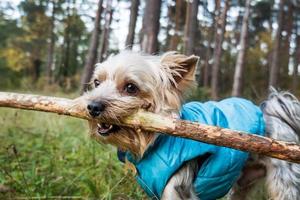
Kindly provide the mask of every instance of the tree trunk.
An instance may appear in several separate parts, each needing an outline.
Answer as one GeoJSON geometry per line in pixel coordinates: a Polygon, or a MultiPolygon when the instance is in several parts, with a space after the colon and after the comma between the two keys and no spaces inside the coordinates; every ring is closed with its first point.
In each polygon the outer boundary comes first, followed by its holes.
{"type": "MultiPolygon", "coordinates": [[[[199,0],[193,0],[191,3],[190,0],[187,4],[187,8],[185,25],[184,36],[184,52],[186,55],[190,55],[194,53],[194,49],[196,40],[195,41],[196,34],[198,27],[198,23],[197,16],[198,14],[199,0]]],[[[201,38],[197,38],[198,41],[201,38]]]]}
{"type": "Polygon", "coordinates": [[[52,0],[52,12],[51,16],[50,33],[50,40],[48,52],[47,59],[46,75],[48,84],[50,84],[53,82],[52,75],[52,69],[54,57],[55,38],[55,34],[54,29],[55,23],[56,5],[56,0],[52,0]]]}
{"type": "Polygon", "coordinates": [[[183,33],[182,35],[183,29],[182,31],[184,24],[185,20],[184,18],[186,11],[186,2],[182,0],[176,0],[175,9],[175,22],[174,33],[171,37],[169,47],[168,49],[171,50],[178,50],[178,44],[180,43],[183,33]]]}
{"type": "MultiPolygon", "coordinates": [[[[112,122],[110,123],[133,128],[139,130],[144,130],[156,133],[158,132],[174,136],[187,138],[215,145],[228,147],[244,151],[247,151],[279,159],[297,163],[300,163],[300,146],[296,144],[288,142],[274,140],[274,139],[223,128],[172,118],[165,117],[154,113],[150,113],[141,110],[121,121],[112,122]]],[[[73,100],[62,98],[23,94],[0,92],[0,107],[7,107],[56,113],[62,115],[66,115],[88,120],[95,121],[96,119],[90,117],[86,111],[86,100],[81,97],[73,100]]],[[[97,140],[96,135],[95,138],[97,140]]]]}
{"type": "Polygon", "coordinates": [[[280,82],[277,84],[279,84],[281,88],[288,88],[290,87],[290,83],[289,66],[291,56],[290,53],[290,47],[292,42],[291,38],[293,30],[294,20],[294,6],[292,1],[285,1],[285,6],[289,8],[288,9],[284,9],[283,13],[283,17],[282,32],[284,32],[287,34],[283,35],[282,34],[280,50],[279,71],[279,76],[280,82]]]}
{"type": "Polygon", "coordinates": [[[229,6],[229,1],[231,0],[226,0],[225,3],[225,5],[221,14],[219,12],[219,16],[217,22],[216,20],[217,26],[217,28],[215,32],[215,47],[213,55],[212,77],[211,83],[212,97],[214,100],[218,99],[219,87],[219,67],[221,59],[222,51],[222,45],[225,31],[226,23],[226,19],[227,13],[229,6]]]}
{"type": "Polygon", "coordinates": [[[134,45],[134,40],[136,24],[138,15],[138,10],[140,2],[140,0],[131,0],[130,16],[129,29],[125,44],[126,46],[126,48],[132,49],[133,43],[134,45]]]}
{"type": "Polygon", "coordinates": [[[210,66],[209,61],[211,58],[211,46],[213,38],[213,32],[216,32],[217,28],[217,22],[216,24],[219,15],[218,13],[220,10],[220,0],[215,0],[214,16],[212,25],[210,28],[210,33],[209,37],[208,46],[206,50],[205,60],[203,76],[203,86],[205,87],[209,87],[210,80],[211,74],[210,66]]]}
{"type": "Polygon", "coordinates": [[[69,63],[70,37],[70,9],[71,5],[70,1],[72,0],[68,0],[67,3],[66,16],[64,20],[64,32],[62,48],[63,48],[62,53],[62,59],[58,77],[59,83],[62,86],[64,86],[66,80],[68,67],[69,63]]]}
{"type": "Polygon", "coordinates": [[[142,32],[141,48],[143,52],[151,54],[159,52],[158,51],[158,40],[159,26],[160,26],[159,22],[161,10],[161,0],[147,0],[146,3],[145,12],[144,12],[142,29],[141,34],[142,32]]]}
{"type": "Polygon", "coordinates": [[[41,72],[41,68],[42,62],[39,57],[38,55],[33,61],[33,69],[32,74],[33,72],[32,76],[33,74],[33,83],[36,83],[40,77],[41,72]]]}
{"type": "Polygon", "coordinates": [[[99,55],[98,59],[97,59],[99,63],[104,61],[103,60],[107,57],[108,51],[109,39],[110,25],[112,21],[113,10],[112,7],[112,0],[107,0],[106,10],[105,15],[105,22],[103,30],[101,37],[101,39],[99,52],[98,56],[99,55]]]}
{"type": "Polygon", "coordinates": [[[99,44],[100,27],[101,17],[102,12],[103,8],[102,9],[103,0],[99,0],[98,2],[98,6],[96,14],[96,16],[94,24],[94,28],[90,41],[90,43],[87,56],[86,57],[83,73],[81,80],[81,93],[83,93],[87,88],[93,72],[97,57],[97,51],[99,44]]]}
{"type": "MultiPolygon", "coordinates": [[[[60,85],[64,87],[67,91],[68,90],[70,85],[69,82],[68,76],[69,76],[70,64],[70,60],[71,36],[71,0],[68,0],[68,5],[66,13],[64,37],[63,43],[63,47],[62,66],[60,67],[59,80],[60,85]]],[[[73,4],[74,6],[74,1],[73,4]]]]}
{"type": "MultiPolygon", "coordinates": [[[[174,27],[173,24],[175,20],[176,19],[172,19],[175,18],[175,11],[173,11],[174,6],[171,3],[167,5],[167,26],[165,28],[165,42],[163,46],[160,46],[160,51],[164,52],[166,51],[173,50],[169,48],[171,47],[170,46],[173,35],[171,33],[174,27]]],[[[171,1],[174,2],[174,0],[171,1]]]]}
{"type": "Polygon", "coordinates": [[[296,92],[298,88],[299,77],[298,73],[299,73],[298,69],[300,66],[300,33],[298,33],[297,29],[297,25],[296,27],[296,47],[294,59],[293,74],[293,79],[292,88],[293,92],[296,92]]]}
{"type": "Polygon", "coordinates": [[[281,37],[282,27],[283,10],[284,4],[284,0],[280,0],[279,7],[277,22],[278,26],[275,37],[273,42],[273,46],[271,66],[270,72],[269,83],[269,87],[272,86],[276,87],[278,83],[279,68],[278,61],[280,46],[281,37]]]}
{"type": "Polygon", "coordinates": [[[242,80],[244,68],[245,58],[246,48],[247,44],[248,26],[248,20],[250,13],[250,8],[251,0],[247,0],[246,3],[245,8],[245,12],[243,18],[242,28],[240,37],[239,48],[240,48],[239,51],[237,58],[235,69],[234,80],[232,92],[232,96],[241,96],[242,88],[242,80]]]}

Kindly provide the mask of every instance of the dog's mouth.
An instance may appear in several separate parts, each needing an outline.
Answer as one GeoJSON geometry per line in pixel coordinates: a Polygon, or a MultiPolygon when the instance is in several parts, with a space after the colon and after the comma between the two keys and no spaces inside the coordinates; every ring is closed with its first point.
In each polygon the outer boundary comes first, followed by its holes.
{"type": "Polygon", "coordinates": [[[98,134],[100,134],[102,136],[108,136],[112,133],[116,132],[121,129],[120,128],[119,126],[105,123],[97,123],[97,130],[98,134]]]}

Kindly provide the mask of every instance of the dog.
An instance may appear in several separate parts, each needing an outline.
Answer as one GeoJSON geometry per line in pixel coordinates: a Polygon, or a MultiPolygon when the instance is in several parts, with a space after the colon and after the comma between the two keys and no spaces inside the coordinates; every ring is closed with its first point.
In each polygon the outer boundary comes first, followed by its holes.
{"type": "MultiPolygon", "coordinates": [[[[144,164],[156,156],[157,146],[162,144],[161,139],[163,134],[150,132],[138,129],[119,126],[110,123],[117,122],[141,109],[169,117],[182,117],[181,111],[186,91],[195,86],[195,73],[199,58],[193,55],[188,56],[172,52],[168,52],[160,56],[147,55],[130,51],[124,51],[116,55],[110,57],[105,61],[96,65],[91,82],[92,88],[84,94],[87,105],[87,111],[94,119],[100,119],[101,123],[94,120],[89,122],[91,136],[100,142],[114,145],[122,152],[126,152],[126,162],[132,162],[136,167],[138,176],[137,180],[151,198],[176,200],[181,199],[215,199],[225,195],[230,190],[229,195],[232,200],[245,199],[247,195],[260,179],[264,177],[270,198],[276,200],[295,200],[300,199],[300,165],[276,159],[247,154],[237,150],[207,144],[207,148],[221,148],[228,153],[221,155],[225,159],[233,152],[240,156],[236,157],[244,161],[234,161],[231,165],[240,164],[233,178],[229,178],[225,186],[222,182],[213,183],[205,182],[204,187],[211,185],[208,191],[215,191],[204,195],[208,188],[200,190],[195,184],[199,171],[205,171],[212,157],[209,152],[180,163],[177,168],[170,172],[161,165],[153,166],[144,164]],[[153,183],[154,187],[160,187],[161,191],[153,191],[152,185],[147,185],[148,182],[153,183]],[[169,173],[168,177],[161,181],[159,176],[164,177],[163,173],[169,173]],[[146,175],[144,179],[138,178],[146,175]],[[143,181],[147,179],[147,184],[143,181]]],[[[260,108],[256,107],[247,101],[240,99],[232,99],[254,109],[253,113],[261,113],[258,118],[264,122],[263,134],[268,137],[289,142],[299,143],[300,119],[300,103],[293,95],[287,92],[277,92],[273,88],[267,100],[262,103],[260,108]]],[[[182,154],[180,145],[173,148],[171,143],[168,155],[182,154]]],[[[186,143],[187,139],[174,139],[175,143],[178,140],[186,143]]],[[[246,116],[237,113],[237,119],[246,116]]],[[[252,112],[246,109],[245,114],[252,112]]],[[[168,167],[170,163],[165,163],[168,167]]],[[[219,105],[213,103],[210,105],[219,105]]]]}

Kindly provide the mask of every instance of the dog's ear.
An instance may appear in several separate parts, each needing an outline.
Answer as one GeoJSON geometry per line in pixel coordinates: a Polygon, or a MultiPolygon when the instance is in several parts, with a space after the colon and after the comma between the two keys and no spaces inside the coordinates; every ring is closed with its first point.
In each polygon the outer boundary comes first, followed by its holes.
{"type": "Polygon", "coordinates": [[[174,52],[167,52],[162,56],[161,61],[162,66],[166,69],[168,73],[171,73],[173,80],[170,81],[174,84],[175,88],[176,87],[180,90],[184,90],[194,84],[196,70],[199,59],[199,57],[194,55],[188,56],[174,52]]]}

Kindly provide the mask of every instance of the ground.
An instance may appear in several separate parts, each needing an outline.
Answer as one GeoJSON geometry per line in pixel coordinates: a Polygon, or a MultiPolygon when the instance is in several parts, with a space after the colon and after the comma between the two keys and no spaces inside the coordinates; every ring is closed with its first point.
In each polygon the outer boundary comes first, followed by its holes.
{"type": "Polygon", "coordinates": [[[59,199],[57,198],[76,199],[144,199],[146,198],[135,182],[134,177],[124,171],[122,165],[116,158],[116,149],[110,146],[99,144],[89,138],[87,124],[82,120],[51,114],[29,111],[24,111],[12,109],[0,108],[0,199],[16,198],[59,199]]]}

